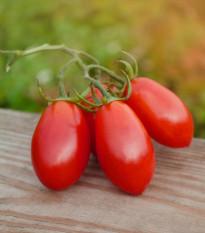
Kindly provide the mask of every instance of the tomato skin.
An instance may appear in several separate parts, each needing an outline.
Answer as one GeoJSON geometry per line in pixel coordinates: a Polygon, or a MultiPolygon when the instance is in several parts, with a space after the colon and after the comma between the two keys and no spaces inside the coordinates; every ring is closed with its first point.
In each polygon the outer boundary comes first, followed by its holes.
{"type": "Polygon", "coordinates": [[[166,146],[178,148],[183,147],[189,146],[192,140],[193,136],[194,129],[193,120],[191,115],[188,109],[180,98],[168,89],[160,84],[148,78],[135,78],[131,80],[132,88],[132,93],[130,97],[126,102],[135,112],[141,120],[151,137],[160,143],[166,146]]]}
{"type": "Polygon", "coordinates": [[[79,107],[71,103],[63,101],[59,101],[48,106],[42,115],[34,132],[31,145],[31,154],[33,167],[40,181],[48,188],[54,190],[61,190],[69,187],[77,181],[83,172],[87,165],[90,153],[90,138],[89,129],[85,118],[79,107]]]}
{"type": "Polygon", "coordinates": [[[96,116],[96,140],[98,159],[101,166],[104,172],[114,185],[115,185],[120,189],[131,194],[141,194],[146,188],[150,182],[153,176],[155,168],[155,159],[153,146],[150,138],[142,123],[132,109],[124,103],[119,101],[114,101],[106,105],[102,106],[99,110],[96,116]]]}

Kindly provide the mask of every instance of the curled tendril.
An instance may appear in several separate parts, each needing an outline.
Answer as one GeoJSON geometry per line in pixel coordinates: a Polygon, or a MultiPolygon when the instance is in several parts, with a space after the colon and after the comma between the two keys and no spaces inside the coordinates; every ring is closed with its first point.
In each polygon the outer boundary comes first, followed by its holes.
{"type": "Polygon", "coordinates": [[[128,99],[129,99],[129,98],[131,95],[132,91],[132,87],[130,79],[126,73],[126,72],[122,70],[120,71],[124,74],[127,81],[128,88],[128,92],[126,96],[119,99],[119,100],[124,101],[128,99]]]}
{"type": "Polygon", "coordinates": [[[134,75],[132,66],[127,62],[123,60],[117,60],[116,62],[124,64],[127,70],[129,79],[131,80],[133,78],[133,74],[134,75]]]}
{"type": "Polygon", "coordinates": [[[133,65],[133,72],[134,76],[137,76],[138,74],[138,65],[136,59],[130,54],[124,51],[120,51],[124,54],[132,61],[133,65]]]}

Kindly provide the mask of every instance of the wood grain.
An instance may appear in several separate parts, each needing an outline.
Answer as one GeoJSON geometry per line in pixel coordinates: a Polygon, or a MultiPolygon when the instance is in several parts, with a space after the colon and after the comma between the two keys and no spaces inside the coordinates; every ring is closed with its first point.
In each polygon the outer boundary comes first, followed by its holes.
{"type": "Polygon", "coordinates": [[[156,154],[156,171],[153,179],[150,185],[144,193],[140,196],[132,196],[120,191],[112,185],[102,172],[97,160],[93,157],[90,158],[89,164],[85,172],[77,183],[65,191],[58,192],[54,192],[44,188],[35,176],[30,160],[30,143],[33,131],[40,115],[0,109],[0,232],[35,232],[41,233],[54,232],[93,232],[106,233],[110,232],[129,233],[133,232],[146,233],[164,233],[168,232],[173,233],[205,233],[205,140],[199,139],[194,139],[190,147],[183,149],[171,149],[154,143],[156,154]]]}

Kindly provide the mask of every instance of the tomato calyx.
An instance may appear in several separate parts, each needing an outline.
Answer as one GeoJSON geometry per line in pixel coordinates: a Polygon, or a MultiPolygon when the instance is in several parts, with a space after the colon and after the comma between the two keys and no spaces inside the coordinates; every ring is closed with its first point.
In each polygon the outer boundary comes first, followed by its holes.
{"type": "MultiPolygon", "coordinates": [[[[86,99],[81,95],[77,93],[78,92],[74,90],[75,93],[78,98],[86,104],[92,107],[98,108],[103,105],[107,105],[109,103],[113,101],[123,101],[127,100],[130,96],[132,91],[132,88],[130,80],[132,79],[133,75],[133,69],[131,65],[127,62],[123,60],[122,60],[115,61],[122,64],[126,67],[127,72],[126,72],[123,70],[121,70],[122,73],[125,77],[126,82],[122,89],[123,90],[122,94],[123,93],[126,86],[128,87],[127,95],[122,97],[118,96],[116,92],[109,87],[109,84],[106,89],[99,80],[95,79],[89,75],[89,73],[88,72],[84,78],[88,79],[92,84],[91,89],[92,96],[94,101],[94,103],[91,102],[86,99]],[[98,89],[102,93],[102,97],[100,101],[99,99],[93,90],[93,86],[98,89]]],[[[113,72],[107,69],[106,68],[106,72],[104,68],[104,70],[111,78],[113,74],[113,72]]],[[[95,64],[95,68],[97,68],[101,69],[103,67],[96,65],[95,64]]]]}

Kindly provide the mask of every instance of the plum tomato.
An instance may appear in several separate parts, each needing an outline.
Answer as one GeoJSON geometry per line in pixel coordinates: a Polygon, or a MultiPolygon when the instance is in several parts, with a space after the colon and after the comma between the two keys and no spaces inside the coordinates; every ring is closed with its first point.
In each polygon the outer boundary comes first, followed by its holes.
{"type": "Polygon", "coordinates": [[[125,103],[118,101],[113,101],[106,105],[103,105],[98,111],[96,115],[96,144],[98,159],[101,166],[104,172],[111,182],[120,189],[131,194],[141,194],[146,188],[150,182],[153,176],[155,168],[155,158],[153,146],[150,138],[146,130],[140,120],[131,108],[125,103]]]}
{"type": "Polygon", "coordinates": [[[166,146],[179,148],[189,146],[192,140],[194,129],[193,120],[191,115],[188,109],[183,102],[178,96],[168,89],[160,84],[148,78],[135,78],[131,80],[132,88],[132,93],[129,99],[125,102],[133,109],[140,119],[144,125],[151,137],[160,143],[166,146]]]}
{"type": "Polygon", "coordinates": [[[69,187],[77,181],[83,172],[87,165],[90,153],[90,135],[87,122],[80,108],[74,104],[64,101],[59,101],[48,106],[42,115],[35,130],[32,138],[31,149],[32,163],[35,171],[40,181],[48,188],[54,190],[61,190],[69,187]]]}

